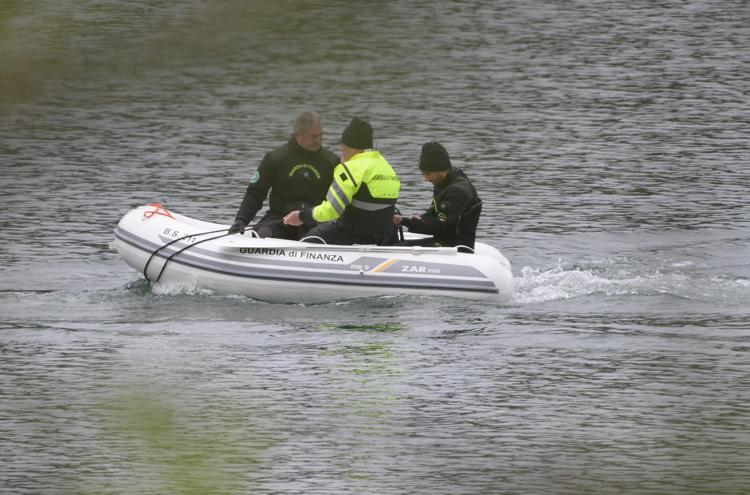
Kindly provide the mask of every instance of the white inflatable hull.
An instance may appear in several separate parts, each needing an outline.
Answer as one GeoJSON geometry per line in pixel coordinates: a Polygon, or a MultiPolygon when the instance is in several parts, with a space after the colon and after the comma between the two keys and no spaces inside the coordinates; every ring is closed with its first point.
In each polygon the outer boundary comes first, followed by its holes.
{"type": "Polygon", "coordinates": [[[484,243],[476,243],[476,253],[464,253],[455,248],[435,248],[357,245],[351,246],[329,245],[269,238],[256,238],[250,230],[244,234],[224,235],[229,226],[196,220],[170,211],[160,205],[152,204],[133,209],[123,217],[114,233],[116,250],[124,261],[154,284],[166,284],[230,295],[240,295],[271,302],[319,303],[356,298],[395,295],[432,295],[508,302],[513,296],[513,278],[509,261],[498,251],[484,243]]]}

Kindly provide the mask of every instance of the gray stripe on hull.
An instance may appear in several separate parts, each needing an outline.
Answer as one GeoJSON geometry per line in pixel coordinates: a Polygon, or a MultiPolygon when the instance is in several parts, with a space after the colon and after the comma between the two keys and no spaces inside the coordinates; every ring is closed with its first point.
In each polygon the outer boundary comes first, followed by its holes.
{"type": "MultiPolygon", "coordinates": [[[[499,292],[493,282],[485,278],[481,280],[450,280],[434,277],[423,277],[381,276],[366,271],[364,274],[346,269],[348,265],[359,263],[359,260],[369,260],[374,258],[363,257],[354,262],[343,265],[327,265],[312,267],[308,264],[283,260],[264,260],[255,258],[251,259],[241,256],[220,254],[196,247],[194,251],[215,258],[209,260],[190,254],[190,248],[175,256],[170,262],[229,275],[252,278],[254,277],[278,280],[323,283],[339,283],[385,287],[397,287],[421,289],[435,289],[468,290],[486,292],[499,292]],[[327,274],[310,272],[315,269],[330,270],[333,266],[338,271],[347,270],[347,273],[327,274]],[[299,268],[290,270],[257,266],[260,263],[279,267],[281,261],[287,266],[299,268]],[[243,267],[221,261],[221,259],[233,259],[246,263],[243,267]],[[253,265],[246,264],[252,260],[253,265]]],[[[161,246],[119,228],[114,232],[117,237],[149,254],[161,246]]],[[[162,258],[166,258],[184,246],[171,246],[160,251],[156,256],[162,258]]]]}

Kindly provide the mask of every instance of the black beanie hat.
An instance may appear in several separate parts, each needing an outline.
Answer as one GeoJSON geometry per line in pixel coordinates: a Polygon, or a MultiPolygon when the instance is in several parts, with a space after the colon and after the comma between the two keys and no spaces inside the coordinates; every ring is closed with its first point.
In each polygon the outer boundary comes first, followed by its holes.
{"type": "Polygon", "coordinates": [[[419,162],[419,169],[423,172],[437,172],[450,169],[452,166],[448,153],[444,147],[439,143],[435,141],[425,143],[422,147],[419,162]]]}
{"type": "Polygon", "coordinates": [[[359,149],[363,150],[372,148],[373,144],[373,130],[369,123],[356,117],[354,117],[342,133],[341,139],[341,143],[351,148],[359,149]]]}

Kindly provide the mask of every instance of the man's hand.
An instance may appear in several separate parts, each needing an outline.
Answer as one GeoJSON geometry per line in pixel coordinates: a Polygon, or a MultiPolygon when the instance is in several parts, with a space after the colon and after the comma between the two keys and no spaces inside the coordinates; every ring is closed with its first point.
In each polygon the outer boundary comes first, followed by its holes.
{"type": "Polygon", "coordinates": [[[417,220],[421,219],[421,215],[414,214],[407,218],[399,214],[394,214],[393,219],[393,224],[396,225],[402,225],[406,219],[417,220]]]}
{"type": "Polygon", "coordinates": [[[298,226],[303,225],[303,221],[300,218],[300,213],[298,209],[287,214],[283,219],[283,223],[287,225],[298,226]]]}
{"type": "Polygon", "coordinates": [[[234,222],[234,224],[228,229],[228,234],[234,234],[240,232],[238,233],[244,234],[244,231],[247,225],[246,223],[241,220],[238,220],[234,222]]]}

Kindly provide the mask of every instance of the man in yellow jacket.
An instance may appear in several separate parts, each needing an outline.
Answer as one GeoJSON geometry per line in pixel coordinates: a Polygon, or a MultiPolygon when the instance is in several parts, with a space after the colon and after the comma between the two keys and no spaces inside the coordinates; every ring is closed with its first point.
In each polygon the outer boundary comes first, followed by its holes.
{"type": "Polygon", "coordinates": [[[324,202],[317,206],[291,212],[284,217],[284,224],[297,226],[319,222],[318,226],[307,232],[306,236],[318,236],[330,244],[386,244],[392,241],[393,233],[393,217],[400,190],[400,180],[390,165],[378,151],[373,149],[373,130],[369,123],[355,116],[341,135],[341,148],[342,162],[334,169],[333,180],[324,202]]]}

